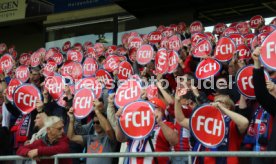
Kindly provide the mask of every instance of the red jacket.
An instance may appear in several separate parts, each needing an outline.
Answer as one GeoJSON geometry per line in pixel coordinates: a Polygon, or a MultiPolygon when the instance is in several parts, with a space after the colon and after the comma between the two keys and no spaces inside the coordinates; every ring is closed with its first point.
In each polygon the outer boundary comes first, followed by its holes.
{"type": "MultiPolygon", "coordinates": [[[[48,146],[43,138],[38,140],[29,145],[19,147],[19,148],[17,151],[17,155],[27,157],[28,152],[33,149],[38,149],[38,155],[39,157],[46,156],[50,156],[62,153],[69,153],[69,139],[65,136],[62,137],[62,138],[58,140],[58,142],[52,145],[48,146]]],[[[36,162],[38,163],[36,164],[49,164],[54,163],[54,160],[52,159],[44,159],[36,162]]],[[[61,164],[71,164],[73,160],[69,159],[60,159],[59,162],[61,164]]]]}

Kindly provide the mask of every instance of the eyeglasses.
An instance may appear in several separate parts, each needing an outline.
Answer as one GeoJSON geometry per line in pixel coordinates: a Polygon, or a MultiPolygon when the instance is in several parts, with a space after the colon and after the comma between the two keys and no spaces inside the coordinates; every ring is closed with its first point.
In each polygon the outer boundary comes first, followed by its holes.
{"type": "Polygon", "coordinates": [[[93,124],[98,124],[99,126],[100,122],[98,121],[92,121],[93,124]]]}

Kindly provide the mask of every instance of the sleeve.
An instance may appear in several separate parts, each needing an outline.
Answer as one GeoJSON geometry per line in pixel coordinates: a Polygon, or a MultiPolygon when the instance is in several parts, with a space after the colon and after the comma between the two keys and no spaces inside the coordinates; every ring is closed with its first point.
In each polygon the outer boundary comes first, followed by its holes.
{"type": "Polygon", "coordinates": [[[14,105],[13,106],[10,102],[6,104],[6,107],[9,112],[15,117],[18,118],[21,114],[21,113],[14,105]]]}
{"type": "Polygon", "coordinates": [[[89,139],[88,135],[84,135],[82,136],[84,145],[87,145],[88,137],[89,139]]]}
{"type": "Polygon", "coordinates": [[[69,153],[69,141],[67,137],[64,137],[66,138],[60,140],[57,144],[52,146],[38,147],[38,156],[51,156],[57,154],[65,153],[69,153]]]}
{"type": "Polygon", "coordinates": [[[38,140],[36,141],[31,144],[24,146],[19,147],[16,153],[18,155],[22,156],[27,157],[27,155],[30,150],[38,148],[41,142],[43,141],[40,140],[38,140]]]}
{"type": "Polygon", "coordinates": [[[276,105],[276,99],[270,94],[269,93],[266,87],[266,81],[265,79],[263,67],[259,69],[254,69],[253,72],[253,81],[256,98],[257,100],[268,113],[274,116],[275,115],[276,105]]]}
{"type": "Polygon", "coordinates": [[[245,117],[249,120],[251,120],[251,116],[252,118],[251,113],[253,110],[252,111],[250,107],[246,107],[245,109],[240,109],[237,105],[235,108],[235,112],[245,117]]]}

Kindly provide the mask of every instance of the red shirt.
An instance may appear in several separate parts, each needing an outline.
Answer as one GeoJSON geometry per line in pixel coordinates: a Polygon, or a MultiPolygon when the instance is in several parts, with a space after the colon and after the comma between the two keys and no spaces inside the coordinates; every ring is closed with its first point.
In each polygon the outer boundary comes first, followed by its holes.
{"type": "MultiPolygon", "coordinates": [[[[53,145],[49,146],[41,139],[37,140],[31,144],[29,145],[19,147],[19,148],[16,153],[16,154],[21,156],[28,157],[27,155],[29,151],[34,149],[38,149],[38,155],[39,157],[46,156],[50,156],[58,154],[67,153],[69,153],[69,139],[65,136],[62,137],[62,138],[58,140],[58,142],[53,145]]],[[[54,160],[52,159],[42,159],[39,161],[37,161],[37,164],[47,164],[54,163],[54,160]]],[[[69,159],[60,159],[59,162],[61,164],[71,164],[73,160],[69,159]]]]}

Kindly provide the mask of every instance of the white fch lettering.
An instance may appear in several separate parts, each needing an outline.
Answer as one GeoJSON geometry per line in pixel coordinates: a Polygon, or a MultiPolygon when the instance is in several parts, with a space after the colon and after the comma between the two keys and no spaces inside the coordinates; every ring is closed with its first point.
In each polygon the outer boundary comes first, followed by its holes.
{"type": "Polygon", "coordinates": [[[62,83],[59,84],[59,85],[56,83],[51,83],[53,84],[48,84],[48,89],[50,93],[57,93],[61,92],[62,88],[62,83]]]}
{"type": "Polygon", "coordinates": [[[133,42],[135,41],[131,42],[130,43],[130,47],[140,48],[138,47],[140,47],[142,43],[138,41],[133,42]]]}
{"type": "Polygon", "coordinates": [[[16,77],[23,78],[25,78],[27,75],[27,70],[22,70],[24,71],[17,71],[16,73],[16,77]]]}
{"type": "Polygon", "coordinates": [[[128,128],[129,126],[129,122],[132,122],[133,126],[136,127],[140,127],[149,126],[150,124],[150,111],[145,112],[143,111],[140,112],[138,111],[134,112],[131,112],[127,113],[125,117],[126,117],[125,120],[125,127],[128,128]],[[137,115],[140,115],[140,120],[137,120],[137,115]]]}
{"type": "Polygon", "coordinates": [[[39,58],[35,57],[33,57],[32,60],[32,62],[36,62],[35,63],[39,62],[39,58]]]}
{"type": "Polygon", "coordinates": [[[84,70],[88,71],[92,71],[96,70],[96,65],[94,64],[84,64],[84,70]]]}
{"type": "Polygon", "coordinates": [[[138,87],[136,86],[134,87],[123,90],[122,89],[119,93],[119,102],[123,101],[122,100],[123,97],[125,100],[128,100],[138,96],[138,87]]]}
{"type": "Polygon", "coordinates": [[[238,38],[234,38],[236,45],[238,45],[242,44],[242,38],[240,37],[238,38]]]}
{"type": "Polygon", "coordinates": [[[204,131],[208,134],[210,134],[214,135],[219,136],[221,135],[222,125],[222,121],[217,119],[211,118],[206,118],[203,116],[198,116],[197,121],[196,129],[197,131],[201,131],[201,127],[203,126],[204,127],[204,131]],[[210,130],[209,128],[209,123],[210,123],[213,122],[213,128],[212,126],[210,130]]]}
{"type": "Polygon", "coordinates": [[[165,65],[165,64],[167,60],[167,54],[161,51],[158,59],[157,69],[160,70],[162,70],[161,66],[165,65]]]}
{"type": "Polygon", "coordinates": [[[209,47],[207,43],[206,44],[202,44],[195,49],[195,53],[197,53],[199,51],[200,52],[204,52],[209,51],[209,47]]]}
{"type": "Polygon", "coordinates": [[[209,63],[199,68],[199,75],[203,74],[202,73],[202,72],[206,73],[217,69],[216,67],[217,67],[216,63],[211,64],[213,63],[209,63]]]}
{"type": "Polygon", "coordinates": [[[71,60],[73,61],[77,61],[78,60],[78,56],[77,52],[71,52],[71,60]]]}
{"type": "Polygon", "coordinates": [[[86,109],[84,108],[89,108],[91,105],[92,101],[92,97],[77,97],[76,100],[75,108],[86,109]]]}
{"type": "Polygon", "coordinates": [[[152,53],[150,52],[152,51],[143,50],[145,51],[139,51],[138,56],[140,58],[150,58],[152,53]]]}
{"type": "Polygon", "coordinates": [[[16,87],[18,87],[18,85],[14,85],[16,86],[9,86],[8,89],[8,94],[11,95],[12,95],[16,87]]]}
{"type": "Polygon", "coordinates": [[[262,21],[262,19],[260,18],[258,19],[256,19],[251,21],[253,25],[257,25],[261,23],[262,21]]]}
{"type": "Polygon", "coordinates": [[[250,88],[254,88],[252,81],[253,76],[249,76],[251,77],[245,77],[241,78],[242,86],[244,90],[246,90],[248,85],[250,88]]]}
{"type": "Polygon", "coordinates": [[[179,41],[176,40],[168,43],[169,45],[169,49],[174,49],[180,47],[180,45],[179,41]]]}
{"type": "Polygon", "coordinates": [[[268,42],[266,45],[267,59],[270,59],[273,53],[275,56],[276,50],[276,46],[275,42],[271,41],[273,42],[268,42]]]}
{"type": "Polygon", "coordinates": [[[193,26],[191,27],[191,31],[200,31],[201,28],[198,24],[197,26],[193,26]]]}
{"type": "Polygon", "coordinates": [[[67,66],[63,68],[64,72],[68,74],[70,74],[72,71],[73,67],[71,66],[67,66]]]}
{"type": "Polygon", "coordinates": [[[224,55],[232,53],[233,49],[231,48],[233,48],[231,44],[223,44],[225,45],[221,45],[217,46],[216,50],[216,54],[217,56],[219,52],[221,54],[224,55]]]}
{"type": "Polygon", "coordinates": [[[33,95],[22,93],[24,92],[19,92],[18,95],[17,103],[21,104],[19,103],[24,102],[22,103],[26,106],[32,107],[36,105],[35,104],[37,99],[37,97],[31,96],[33,95]]]}
{"type": "Polygon", "coordinates": [[[170,56],[169,62],[169,66],[174,66],[172,65],[176,64],[176,56],[174,54],[171,58],[170,56]]]}
{"type": "Polygon", "coordinates": [[[3,68],[4,68],[8,67],[12,65],[12,61],[10,60],[5,60],[1,63],[2,67],[3,68]]]}
{"type": "Polygon", "coordinates": [[[129,77],[131,73],[131,70],[123,67],[119,67],[119,74],[123,75],[125,77],[129,77]]]}
{"type": "Polygon", "coordinates": [[[162,36],[160,35],[151,35],[149,40],[161,40],[162,38],[162,36]]]}
{"type": "Polygon", "coordinates": [[[249,57],[250,55],[250,51],[245,50],[247,49],[242,49],[239,51],[239,55],[242,57],[245,56],[249,57]]]}

